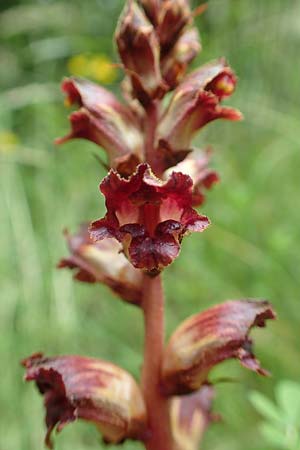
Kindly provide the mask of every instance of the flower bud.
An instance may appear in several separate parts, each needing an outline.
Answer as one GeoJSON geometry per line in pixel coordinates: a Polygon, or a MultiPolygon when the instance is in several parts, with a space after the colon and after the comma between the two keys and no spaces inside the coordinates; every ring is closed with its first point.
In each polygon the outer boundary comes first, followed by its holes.
{"type": "Polygon", "coordinates": [[[196,28],[190,28],[183,32],[181,36],[180,36],[172,50],[163,58],[161,64],[163,77],[165,81],[171,89],[175,88],[185,75],[188,66],[201,50],[201,46],[199,38],[199,34],[196,28]]]}
{"type": "Polygon", "coordinates": [[[81,138],[89,140],[104,148],[107,152],[110,166],[116,169],[125,176],[130,174],[135,168],[138,163],[142,161],[143,145],[143,138],[139,121],[127,107],[119,102],[114,95],[105,89],[93,83],[86,80],[75,78],[64,79],[62,86],[62,90],[67,94],[67,102],[70,104],[77,103],[82,109],[71,114],[70,119],[72,131],[67,136],[57,139],[55,143],[60,144],[74,138],[81,138]]]}
{"type": "Polygon", "coordinates": [[[163,55],[171,48],[174,46],[180,34],[183,29],[188,23],[192,21],[192,15],[189,4],[189,0],[161,0],[158,12],[158,23],[157,32],[162,50],[163,55]]]}
{"type": "Polygon", "coordinates": [[[141,301],[142,291],[142,274],[132,266],[121,251],[123,246],[115,239],[106,239],[96,243],[91,240],[88,231],[88,225],[82,225],[78,233],[74,235],[70,235],[67,231],[65,234],[70,252],[70,256],[61,260],[58,266],[60,268],[69,268],[75,271],[74,278],[80,281],[92,283],[98,282],[107,285],[110,289],[124,300],[138,305],[141,301]]]}
{"type": "Polygon", "coordinates": [[[22,364],[26,369],[25,381],[35,381],[40,393],[44,396],[44,403],[46,410],[46,418],[47,432],[45,440],[47,446],[52,448],[51,434],[55,427],[58,433],[69,423],[81,419],[94,423],[102,434],[105,442],[118,443],[127,438],[142,439],[146,426],[146,409],[140,389],[131,375],[119,367],[105,361],[91,358],[76,356],[64,356],[47,358],[40,354],[36,354],[24,360],[22,364]]]}
{"type": "Polygon", "coordinates": [[[170,395],[192,392],[200,388],[207,379],[210,370],[217,364],[229,358],[238,358],[242,365],[262,375],[267,375],[266,371],[262,369],[259,362],[254,356],[251,349],[251,341],[248,334],[253,326],[264,327],[266,319],[274,319],[276,315],[267,301],[236,300],[238,301],[228,301],[189,318],[180,325],[172,336],[166,348],[163,360],[162,373],[162,383],[166,393],[170,395]]]}
{"type": "Polygon", "coordinates": [[[120,18],[116,33],[116,40],[119,53],[125,69],[131,80],[132,88],[136,97],[145,105],[153,99],[162,97],[166,89],[160,73],[160,48],[154,28],[140,7],[136,4],[134,0],[128,0],[125,6],[123,13],[120,18]]]}

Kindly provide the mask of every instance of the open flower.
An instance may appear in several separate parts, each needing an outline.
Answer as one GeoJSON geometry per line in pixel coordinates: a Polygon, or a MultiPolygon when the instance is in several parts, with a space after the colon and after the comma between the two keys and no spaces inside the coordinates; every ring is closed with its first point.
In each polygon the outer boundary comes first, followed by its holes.
{"type": "Polygon", "coordinates": [[[67,94],[67,102],[70,104],[76,103],[81,107],[79,111],[72,113],[70,117],[71,126],[72,130],[67,136],[57,139],[56,143],[60,144],[74,138],[80,138],[87,139],[103,147],[107,152],[110,166],[116,169],[125,175],[129,175],[135,168],[138,163],[142,161],[143,145],[143,140],[140,125],[137,119],[127,107],[119,102],[114,95],[105,89],[93,83],[83,79],[75,78],[66,78],[62,84],[62,90],[67,94]]]}
{"type": "Polygon", "coordinates": [[[58,266],[60,268],[69,268],[75,271],[74,278],[80,281],[92,283],[98,282],[107,285],[114,292],[123,299],[131,303],[138,304],[141,302],[142,290],[142,273],[133,267],[121,252],[122,247],[120,243],[114,239],[106,239],[96,243],[92,241],[88,232],[88,225],[86,224],[81,226],[79,231],[76,235],[71,235],[67,232],[65,233],[70,252],[70,256],[61,260],[58,266]]]}
{"type": "Polygon", "coordinates": [[[204,433],[207,427],[211,421],[216,420],[216,416],[211,413],[212,402],[215,394],[214,389],[211,385],[204,385],[197,391],[191,394],[183,396],[172,397],[170,407],[170,412],[172,431],[175,442],[176,450],[198,450],[204,433]]]}
{"type": "Polygon", "coordinates": [[[156,178],[147,164],[141,164],[133,175],[128,180],[120,177],[118,173],[112,170],[99,186],[106,199],[107,214],[104,218],[93,222],[90,228],[91,237],[96,241],[109,237],[115,237],[123,246],[123,251],[134,267],[144,270],[149,273],[156,274],[175,259],[179,255],[181,241],[184,235],[194,231],[201,232],[209,225],[209,220],[192,209],[192,192],[193,182],[189,176],[174,171],[166,181],[156,178]]]}
{"type": "Polygon", "coordinates": [[[267,301],[236,300],[238,301],[228,301],[189,318],[180,325],[172,336],[166,348],[163,361],[162,380],[164,388],[168,394],[180,394],[195,391],[206,381],[209,371],[217,364],[229,358],[238,358],[242,365],[262,375],[267,375],[266,371],[262,369],[259,362],[254,356],[251,349],[252,344],[249,333],[253,326],[264,327],[266,319],[274,319],[276,315],[267,301]]]}
{"type": "Polygon", "coordinates": [[[213,170],[208,167],[211,155],[211,150],[207,149],[204,153],[200,154],[201,153],[190,155],[181,162],[166,171],[165,174],[167,176],[173,171],[180,172],[188,175],[192,178],[193,182],[193,206],[199,206],[203,204],[205,200],[205,196],[204,191],[211,188],[213,185],[219,181],[219,176],[216,171],[213,170]]]}
{"type": "Polygon", "coordinates": [[[48,447],[52,447],[51,434],[55,428],[59,432],[68,424],[80,418],[94,423],[102,434],[106,442],[118,443],[127,438],[141,439],[146,427],[146,410],[140,389],[131,375],[117,366],[102,360],[78,356],[64,356],[47,358],[40,354],[36,354],[24,360],[22,364],[26,369],[25,381],[35,381],[40,392],[44,397],[47,431],[45,441],[48,447]]]}
{"type": "Polygon", "coordinates": [[[119,53],[125,69],[131,79],[133,91],[142,104],[146,104],[152,99],[162,97],[166,89],[161,76],[159,63],[160,59],[160,52],[159,43],[153,26],[146,16],[141,8],[136,4],[134,0],[128,0],[125,6],[123,13],[120,18],[116,33],[116,40],[119,53]]]}
{"type": "Polygon", "coordinates": [[[220,101],[233,93],[236,82],[236,77],[225,61],[222,59],[208,64],[196,70],[187,76],[182,83],[178,85],[172,97],[169,105],[160,122],[157,133],[158,147],[168,155],[185,152],[190,148],[191,141],[195,134],[199,130],[208,123],[216,119],[221,118],[231,120],[239,120],[243,117],[240,112],[232,108],[221,106],[220,101]]]}

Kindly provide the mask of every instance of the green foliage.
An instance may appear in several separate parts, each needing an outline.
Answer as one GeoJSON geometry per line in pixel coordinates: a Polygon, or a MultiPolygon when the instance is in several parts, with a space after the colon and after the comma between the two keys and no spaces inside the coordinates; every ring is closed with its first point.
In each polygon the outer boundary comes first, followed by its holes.
{"type": "MultiPolygon", "coordinates": [[[[72,56],[83,53],[101,53],[115,59],[112,35],[123,0],[60,1],[46,0],[1,0],[0,5],[0,244],[1,300],[0,304],[1,354],[0,421],[1,450],[41,450],[43,432],[42,401],[32,385],[24,385],[19,360],[35,351],[42,350],[48,354],[79,353],[111,360],[138,376],[140,370],[142,345],[142,319],[138,310],[120,302],[104,288],[73,283],[70,272],[55,270],[55,264],[66,251],[61,231],[65,227],[75,230],[80,222],[101,217],[103,202],[98,191],[98,184],[105,173],[92,156],[99,151],[92,143],[81,141],[69,143],[56,150],[52,140],[68,131],[68,123],[59,88],[60,79],[68,73],[68,61],[72,56]],[[17,138],[9,144],[8,131],[17,138]]],[[[202,210],[214,223],[205,233],[185,240],[180,258],[165,273],[167,300],[167,325],[169,333],[186,317],[208,306],[231,298],[252,297],[269,298],[278,312],[278,320],[262,332],[255,330],[256,353],[273,375],[270,379],[259,378],[243,369],[235,362],[228,362],[217,368],[212,378],[240,378],[240,383],[218,385],[215,410],[223,415],[223,421],[211,427],[203,444],[203,450],[272,450],[275,445],[265,446],[257,429],[258,418],[248,399],[249,390],[262,391],[267,398],[279,379],[300,379],[299,351],[300,331],[299,285],[300,275],[299,250],[299,171],[300,163],[299,140],[300,6],[298,0],[210,0],[208,11],[197,20],[202,36],[203,50],[194,66],[224,54],[239,76],[238,90],[229,103],[245,113],[244,123],[213,123],[199,135],[195,144],[201,147],[211,143],[215,148],[213,164],[220,172],[222,182],[210,192],[202,210]]],[[[56,449],[63,450],[104,449],[95,430],[87,424],[77,424],[66,428],[56,440],[56,449]]],[[[123,448],[130,450],[142,448],[128,441],[123,448]]],[[[280,400],[278,395],[278,410],[286,402],[290,413],[290,401],[280,400]]]]}
{"type": "Polygon", "coordinates": [[[250,395],[250,401],[258,412],[264,417],[264,421],[260,426],[261,432],[267,443],[274,447],[289,450],[300,450],[300,383],[288,380],[281,380],[275,387],[275,394],[276,402],[273,402],[264,395],[254,390],[250,395]]]}

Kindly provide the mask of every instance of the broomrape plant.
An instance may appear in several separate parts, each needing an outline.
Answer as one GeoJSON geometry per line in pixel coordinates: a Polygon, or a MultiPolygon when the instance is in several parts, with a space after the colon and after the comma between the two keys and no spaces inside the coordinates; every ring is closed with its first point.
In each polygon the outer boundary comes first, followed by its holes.
{"type": "Polygon", "coordinates": [[[115,38],[125,76],[122,84],[123,102],[108,90],[82,78],[68,78],[63,81],[62,88],[68,104],[78,104],[78,110],[70,115],[71,131],[65,137],[57,139],[58,144],[77,138],[89,139],[105,150],[110,171],[100,184],[100,190],[105,198],[107,211],[104,217],[82,226],[77,235],[65,234],[71,255],[60,261],[59,266],[73,269],[75,279],[91,283],[104,283],[122,299],[140,308],[145,324],[145,343],[141,380],[137,381],[126,371],[106,361],[78,356],[46,357],[42,354],[34,354],[23,361],[28,382],[33,380],[44,397],[47,431],[45,442],[51,448],[51,433],[78,419],[94,422],[107,443],[121,443],[127,439],[140,440],[147,450],[197,450],[204,430],[212,419],[211,404],[215,391],[209,380],[210,371],[217,364],[229,358],[237,358],[245,367],[262,375],[267,374],[253,354],[249,334],[253,326],[263,327],[267,319],[275,319],[275,314],[268,302],[245,299],[228,301],[196,314],[185,320],[175,331],[166,345],[164,333],[164,300],[161,272],[179,256],[183,238],[193,232],[204,232],[211,222],[196,209],[204,203],[206,193],[218,180],[218,174],[209,168],[210,151],[201,152],[190,147],[193,137],[208,123],[216,119],[239,120],[243,117],[239,111],[222,105],[222,101],[233,93],[237,80],[235,74],[224,59],[213,61],[187,74],[188,66],[201,49],[198,33],[193,24],[193,17],[204,9],[191,10],[188,0],[127,0],[117,26],[115,38]]]}

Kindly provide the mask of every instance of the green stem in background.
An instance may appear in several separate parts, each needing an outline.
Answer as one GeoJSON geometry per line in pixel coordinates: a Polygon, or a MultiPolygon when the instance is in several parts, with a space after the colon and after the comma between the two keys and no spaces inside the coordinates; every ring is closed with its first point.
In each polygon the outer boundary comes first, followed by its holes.
{"type": "Polygon", "coordinates": [[[142,306],[144,314],[145,328],[145,336],[144,359],[142,374],[142,386],[148,413],[149,429],[149,436],[145,441],[145,446],[147,450],[174,450],[173,441],[170,427],[169,408],[169,399],[163,395],[160,389],[160,379],[161,365],[164,347],[164,296],[161,275],[155,277],[151,277],[145,274],[143,281],[143,297],[142,306]]]}

